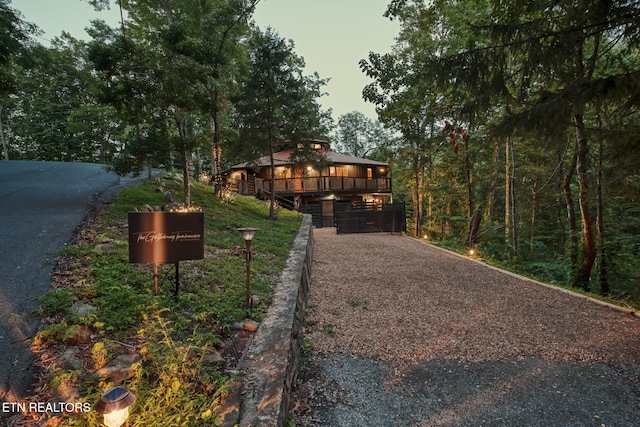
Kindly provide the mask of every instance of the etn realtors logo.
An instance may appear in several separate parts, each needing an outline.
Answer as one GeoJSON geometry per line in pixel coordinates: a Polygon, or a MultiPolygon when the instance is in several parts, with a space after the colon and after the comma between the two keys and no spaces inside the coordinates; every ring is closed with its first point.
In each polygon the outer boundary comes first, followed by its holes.
{"type": "Polygon", "coordinates": [[[73,403],[65,402],[29,402],[25,403],[17,402],[2,402],[0,405],[0,413],[58,413],[83,413],[91,411],[91,404],[87,402],[77,402],[73,403]]]}

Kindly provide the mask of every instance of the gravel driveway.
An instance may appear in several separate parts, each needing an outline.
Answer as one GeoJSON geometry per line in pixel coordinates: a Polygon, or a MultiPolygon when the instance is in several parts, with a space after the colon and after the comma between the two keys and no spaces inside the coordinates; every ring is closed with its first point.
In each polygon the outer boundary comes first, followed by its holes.
{"type": "Polygon", "coordinates": [[[318,229],[314,231],[314,264],[306,335],[311,342],[310,356],[301,373],[292,400],[291,418],[300,425],[319,426],[640,426],[640,319],[487,266],[405,236],[385,234],[335,235],[335,229],[318,229]]]}

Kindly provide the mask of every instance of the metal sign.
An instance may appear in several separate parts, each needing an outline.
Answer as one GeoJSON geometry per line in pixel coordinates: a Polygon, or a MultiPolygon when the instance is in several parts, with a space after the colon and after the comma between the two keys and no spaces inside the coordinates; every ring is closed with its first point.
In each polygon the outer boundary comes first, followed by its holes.
{"type": "Polygon", "coordinates": [[[200,212],[129,212],[128,216],[129,230],[129,262],[136,263],[170,264],[183,260],[204,259],[204,213],[200,212]]]}

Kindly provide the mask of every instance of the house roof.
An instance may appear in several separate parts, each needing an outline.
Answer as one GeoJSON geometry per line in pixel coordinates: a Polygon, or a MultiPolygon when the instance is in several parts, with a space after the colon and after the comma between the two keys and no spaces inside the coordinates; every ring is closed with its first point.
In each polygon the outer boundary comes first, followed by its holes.
{"type": "MultiPolygon", "coordinates": [[[[330,151],[322,151],[322,153],[330,164],[354,164],[376,166],[388,166],[388,163],[376,161],[368,159],[356,157],[330,151]]],[[[265,156],[255,160],[238,164],[228,169],[232,170],[245,169],[255,167],[263,167],[270,166],[270,156],[265,156]]],[[[289,159],[295,150],[293,149],[287,149],[274,154],[274,166],[286,166],[294,163],[289,159]]]]}

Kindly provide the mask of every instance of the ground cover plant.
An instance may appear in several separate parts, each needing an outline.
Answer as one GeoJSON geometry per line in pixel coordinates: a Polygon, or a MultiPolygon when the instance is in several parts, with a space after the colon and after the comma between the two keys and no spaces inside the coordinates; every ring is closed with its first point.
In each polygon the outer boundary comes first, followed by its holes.
{"type": "MultiPolygon", "coordinates": [[[[269,206],[255,199],[243,197],[227,197],[224,202],[215,196],[212,187],[194,183],[191,189],[192,205],[201,208],[205,216],[205,256],[203,260],[180,262],[180,294],[174,295],[174,265],[159,266],[159,296],[154,296],[152,266],[128,263],[127,212],[146,206],[166,206],[169,193],[180,201],[181,182],[169,177],[124,190],[115,201],[87,223],[79,232],[76,242],[62,251],[50,291],[41,298],[38,312],[45,325],[34,341],[33,349],[42,371],[32,400],[46,401],[70,395],[79,395],[78,401],[93,404],[114,384],[111,378],[100,374],[102,368],[119,355],[130,354],[139,358],[123,383],[138,396],[127,422],[129,426],[156,425],[186,426],[217,425],[221,398],[235,377],[226,368],[218,352],[234,331],[234,326],[247,320],[260,321],[269,302],[271,292],[284,266],[301,222],[300,214],[281,210],[275,220],[269,220],[269,206]],[[251,281],[253,300],[261,302],[247,311],[245,307],[245,287],[244,242],[236,228],[249,226],[260,228],[252,244],[251,281]],[[79,364],[68,363],[69,358],[60,357],[70,350],[79,364]]],[[[83,426],[102,425],[102,416],[92,410],[50,417],[48,425],[83,426]]],[[[44,414],[30,414],[41,418],[44,414]]]]}

